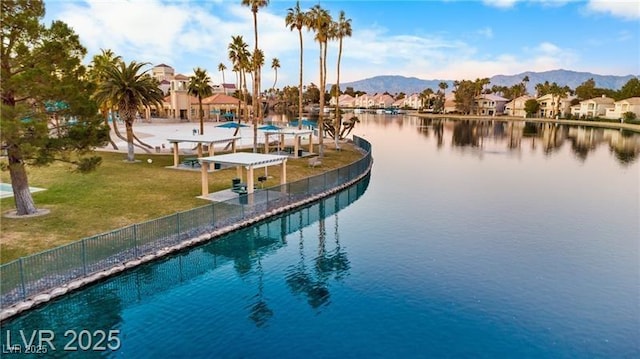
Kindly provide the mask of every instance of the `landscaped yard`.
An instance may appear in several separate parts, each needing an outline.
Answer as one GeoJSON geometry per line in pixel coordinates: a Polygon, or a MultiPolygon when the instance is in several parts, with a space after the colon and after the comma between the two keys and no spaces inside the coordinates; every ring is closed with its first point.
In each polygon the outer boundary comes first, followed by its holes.
{"type": "MultiPolygon", "coordinates": [[[[48,208],[52,213],[39,217],[19,219],[2,218],[0,225],[0,263],[5,263],[21,257],[111,230],[204,205],[210,202],[195,197],[201,194],[201,171],[187,171],[165,168],[173,164],[173,157],[169,155],[153,155],[137,154],[137,163],[127,163],[123,161],[126,155],[122,153],[100,152],[103,162],[97,170],[88,174],[73,172],[70,164],[56,163],[47,167],[28,167],[29,185],[47,189],[33,194],[37,208],[48,208]],[[151,164],[146,159],[152,159],[151,164]]],[[[290,182],[352,163],[363,156],[350,144],[343,144],[340,152],[335,151],[332,144],[325,145],[325,154],[320,167],[309,167],[307,158],[287,160],[287,180],[290,182]]],[[[232,178],[236,176],[235,167],[209,174],[209,191],[213,192],[229,188],[232,178]]],[[[270,167],[268,173],[270,177],[264,187],[278,185],[280,172],[277,167],[270,167]]],[[[3,213],[15,208],[13,197],[0,199],[0,207],[3,213]]],[[[0,180],[5,183],[10,182],[8,171],[1,171],[0,180]]],[[[264,170],[258,169],[255,176],[262,175],[264,170]]]]}

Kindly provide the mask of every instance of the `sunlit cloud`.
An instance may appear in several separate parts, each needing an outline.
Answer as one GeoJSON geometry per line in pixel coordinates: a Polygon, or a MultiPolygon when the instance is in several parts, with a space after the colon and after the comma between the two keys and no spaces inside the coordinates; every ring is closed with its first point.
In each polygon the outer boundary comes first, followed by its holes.
{"type": "Polygon", "coordinates": [[[587,3],[586,8],[589,12],[600,13],[605,13],[617,17],[628,20],[640,19],[640,5],[638,0],[617,0],[613,1],[607,0],[591,0],[587,3]]]}

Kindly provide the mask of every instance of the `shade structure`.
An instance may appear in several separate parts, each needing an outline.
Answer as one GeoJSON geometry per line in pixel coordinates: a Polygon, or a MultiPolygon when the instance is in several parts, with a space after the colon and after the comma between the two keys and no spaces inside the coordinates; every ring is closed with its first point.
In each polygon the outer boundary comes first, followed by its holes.
{"type": "Polygon", "coordinates": [[[202,196],[205,197],[208,193],[208,174],[206,169],[209,163],[218,163],[236,166],[238,178],[242,179],[242,168],[246,169],[247,177],[246,187],[248,194],[254,193],[254,169],[277,165],[281,165],[281,185],[286,184],[286,168],[287,156],[242,152],[240,153],[233,153],[221,155],[197,158],[202,164],[201,176],[202,178],[202,196]]]}
{"type": "Polygon", "coordinates": [[[225,123],[217,126],[215,127],[226,128],[234,128],[247,127],[249,126],[240,123],[234,122],[227,122],[225,123]]]}
{"type": "MultiPolygon", "coordinates": [[[[302,121],[302,126],[310,127],[314,128],[317,127],[317,123],[304,119],[302,121]]],[[[298,126],[298,120],[294,120],[290,122],[291,126],[298,126]]]]}
{"type": "Polygon", "coordinates": [[[230,119],[234,117],[234,114],[230,112],[227,112],[222,115],[222,116],[228,119],[230,119]]]}
{"type": "Polygon", "coordinates": [[[178,167],[179,160],[178,147],[179,143],[183,142],[190,143],[196,143],[198,150],[198,156],[202,158],[202,144],[209,144],[209,155],[214,156],[214,144],[225,143],[231,143],[233,153],[236,149],[236,142],[242,138],[239,136],[228,136],[206,135],[196,135],[194,136],[178,136],[166,139],[173,144],[174,167],[178,167]]]}
{"type": "Polygon", "coordinates": [[[263,126],[257,128],[260,130],[273,131],[277,131],[281,129],[280,127],[270,124],[266,125],[263,126]]]}

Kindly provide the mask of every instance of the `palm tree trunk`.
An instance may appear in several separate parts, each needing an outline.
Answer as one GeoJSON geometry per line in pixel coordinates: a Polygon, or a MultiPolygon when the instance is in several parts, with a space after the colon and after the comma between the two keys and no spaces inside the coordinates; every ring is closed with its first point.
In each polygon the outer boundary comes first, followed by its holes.
{"type": "MultiPolygon", "coordinates": [[[[109,119],[108,110],[106,107],[102,109],[104,114],[104,118],[105,124],[111,131],[111,126],[109,123],[109,119]]],[[[108,134],[107,133],[108,139],[114,150],[118,150],[118,148],[116,144],[111,137],[110,132],[110,130],[108,134]]]]}
{"type": "Polygon", "coordinates": [[[128,150],[127,155],[127,159],[130,163],[135,161],[134,154],[134,142],[133,125],[132,121],[128,120],[125,121],[126,127],[127,140],[128,150]]]}
{"type": "Polygon", "coordinates": [[[319,143],[318,147],[319,153],[319,157],[324,157],[323,144],[324,124],[323,120],[324,100],[324,94],[323,81],[324,77],[323,72],[324,67],[323,64],[323,43],[319,40],[320,46],[319,56],[320,76],[320,97],[318,121],[319,139],[319,143]]]}
{"type": "Polygon", "coordinates": [[[202,99],[199,95],[198,99],[199,105],[199,110],[200,128],[200,135],[203,135],[204,133],[204,125],[202,101],[202,99]]]}
{"type": "Polygon", "coordinates": [[[300,28],[299,31],[300,53],[300,59],[299,82],[299,88],[298,111],[299,116],[298,119],[298,129],[302,129],[302,121],[303,91],[302,86],[303,88],[303,41],[302,32],[300,28]]]}
{"type": "Polygon", "coordinates": [[[339,42],[339,49],[337,65],[336,93],[336,106],[335,117],[336,115],[335,123],[336,121],[334,133],[335,141],[335,148],[339,150],[339,145],[338,143],[340,135],[340,129],[342,125],[341,123],[341,119],[339,107],[340,85],[340,67],[342,48],[342,37],[340,37],[339,42]]]}
{"type": "Polygon", "coordinates": [[[20,216],[38,213],[36,207],[29,189],[28,179],[24,163],[22,160],[22,155],[18,147],[14,146],[10,146],[7,150],[9,162],[9,169],[12,186],[16,208],[16,214],[20,216]]]}

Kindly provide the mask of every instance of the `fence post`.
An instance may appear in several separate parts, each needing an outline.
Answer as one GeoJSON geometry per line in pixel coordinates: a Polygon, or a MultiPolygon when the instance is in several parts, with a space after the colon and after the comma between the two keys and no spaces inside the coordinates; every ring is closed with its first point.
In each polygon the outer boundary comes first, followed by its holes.
{"type": "Polygon", "coordinates": [[[22,256],[20,259],[19,257],[20,276],[21,281],[22,293],[22,299],[25,299],[26,297],[26,289],[24,275],[23,271],[24,271],[23,261],[22,256]]]}
{"type": "Polygon", "coordinates": [[[214,203],[211,203],[211,216],[212,214],[211,220],[212,228],[215,228],[215,207],[214,203]]]}
{"type": "Polygon", "coordinates": [[[87,275],[86,256],[86,238],[83,238],[81,242],[82,242],[82,253],[83,271],[83,275],[85,276],[87,275]]]}
{"type": "Polygon", "coordinates": [[[137,258],[138,256],[138,243],[137,228],[137,224],[134,224],[133,227],[133,235],[136,251],[135,249],[136,255],[137,258]]]}
{"type": "Polygon", "coordinates": [[[176,213],[176,220],[177,232],[176,232],[178,236],[180,236],[181,230],[180,216],[180,212],[176,213]]]}

